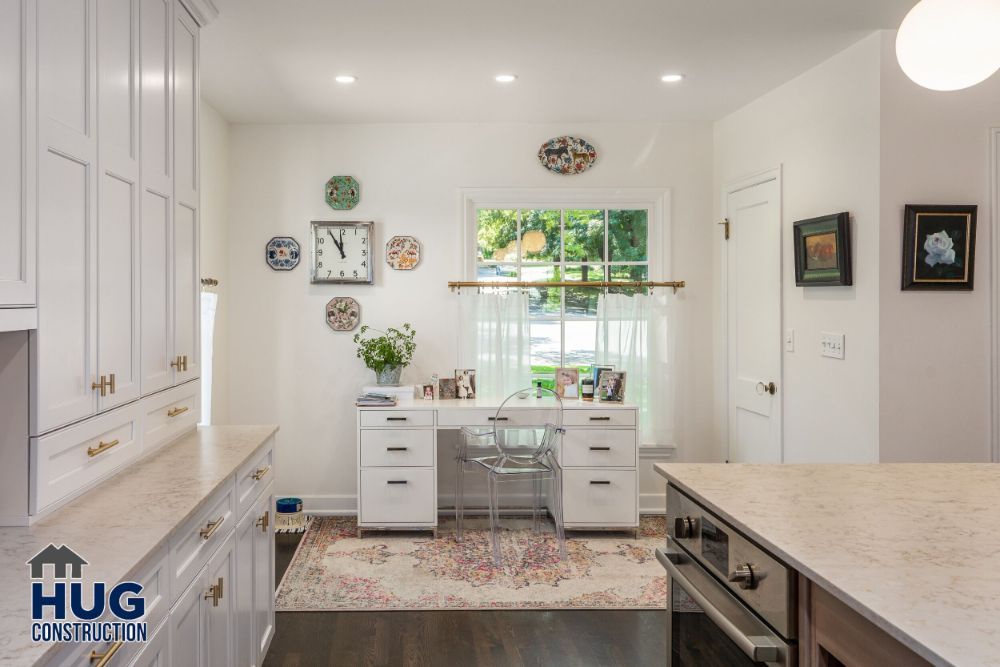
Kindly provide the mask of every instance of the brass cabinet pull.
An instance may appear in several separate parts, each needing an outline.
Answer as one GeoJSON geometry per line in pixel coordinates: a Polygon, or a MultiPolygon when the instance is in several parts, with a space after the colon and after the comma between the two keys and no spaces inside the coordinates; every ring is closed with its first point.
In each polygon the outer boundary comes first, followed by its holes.
{"type": "Polygon", "coordinates": [[[255,525],[260,526],[263,533],[267,533],[269,524],[269,509],[256,521],[255,525]]]}
{"type": "Polygon", "coordinates": [[[183,367],[183,371],[187,372],[188,370],[188,359],[187,355],[182,356],[183,367]]]}
{"type": "Polygon", "coordinates": [[[99,377],[99,381],[93,382],[91,386],[92,390],[99,390],[101,398],[107,396],[108,383],[106,378],[103,374],[99,377]]]}
{"type": "Polygon", "coordinates": [[[255,481],[260,481],[263,477],[267,475],[271,468],[271,466],[269,465],[262,468],[259,468],[251,475],[255,481]]]}
{"type": "Polygon", "coordinates": [[[97,447],[88,447],[87,452],[88,457],[92,458],[113,447],[121,443],[116,439],[106,443],[100,440],[97,447]]]}
{"type": "Polygon", "coordinates": [[[124,641],[118,641],[111,644],[105,653],[99,653],[96,651],[92,651],[89,657],[89,662],[100,661],[93,667],[104,667],[123,645],[124,641]]]}
{"type": "Polygon", "coordinates": [[[208,540],[217,530],[221,526],[225,520],[225,516],[220,516],[217,520],[208,522],[205,527],[199,530],[199,534],[203,539],[208,540]]]}
{"type": "Polygon", "coordinates": [[[175,417],[188,411],[190,407],[184,406],[182,407],[177,407],[172,409],[167,412],[167,416],[171,418],[175,417]]]}
{"type": "Polygon", "coordinates": [[[219,607],[219,600],[223,598],[223,589],[224,581],[222,577],[219,577],[217,583],[209,587],[209,589],[205,594],[203,598],[207,600],[211,598],[213,607],[219,607]]]}
{"type": "Polygon", "coordinates": [[[116,390],[116,378],[114,373],[110,373],[108,377],[110,378],[108,382],[109,386],[109,394],[115,394],[116,390]]]}
{"type": "Polygon", "coordinates": [[[175,360],[170,363],[170,366],[175,368],[179,372],[186,372],[188,369],[188,357],[185,355],[178,355],[175,360]]]}

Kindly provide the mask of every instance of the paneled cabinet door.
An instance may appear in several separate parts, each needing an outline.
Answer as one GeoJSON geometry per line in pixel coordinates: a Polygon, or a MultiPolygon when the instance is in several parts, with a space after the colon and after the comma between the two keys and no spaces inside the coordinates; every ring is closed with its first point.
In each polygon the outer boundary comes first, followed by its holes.
{"type": "Polygon", "coordinates": [[[235,650],[236,664],[245,667],[256,665],[254,630],[253,626],[254,618],[254,548],[256,525],[255,507],[251,507],[236,527],[236,574],[233,589],[235,597],[235,609],[236,643],[235,650]]]}
{"type": "Polygon", "coordinates": [[[193,667],[201,667],[207,664],[205,654],[205,620],[206,608],[203,598],[208,582],[206,570],[202,570],[189,587],[178,599],[171,611],[168,621],[170,625],[170,639],[172,664],[193,667]]]}
{"type": "Polygon", "coordinates": [[[273,484],[263,492],[259,501],[251,511],[256,517],[253,546],[254,550],[254,621],[253,625],[257,658],[256,665],[262,665],[273,635],[275,618],[274,601],[275,584],[274,549],[275,545],[273,513],[274,501],[273,484]]]}
{"type": "Polygon", "coordinates": [[[0,0],[0,146],[5,147],[0,153],[0,307],[34,305],[36,301],[35,286],[35,250],[34,187],[34,170],[28,166],[34,164],[34,126],[34,0],[0,0]]]}
{"type": "Polygon", "coordinates": [[[206,612],[206,645],[207,667],[234,665],[235,614],[236,554],[236,535],[231,533],[210,560],[207,566],[208,584],[204,601],[206,612]]]}
{"type": "MultiPolygon", "coordinates": [[[[169,621],[162,624],[158,630],[151,636],[149,640],[130,664],[129,667],[171,667],[171,661],[170,625],[169,621]]],[[[186,663],[173,663],[177,665],[186,663]]]]}

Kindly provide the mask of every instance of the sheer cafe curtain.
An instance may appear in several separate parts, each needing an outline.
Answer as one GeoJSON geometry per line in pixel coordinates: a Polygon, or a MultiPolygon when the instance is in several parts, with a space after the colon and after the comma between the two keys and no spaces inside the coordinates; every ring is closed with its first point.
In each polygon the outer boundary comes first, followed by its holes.
{"type": "Polygon", "coordinates": [[[617,371],[625,371],[625,402],[638,405],[642,445],[674,445],[674,376],[676,372],[676,362],[674,358],[672,309],[668,301],[671,297],[662,292],[644,295],[602,294],[598,299],[596,354],[597,364],[611,366],[617,371]]]}
{"type": "Polygon", "coordinates": [[[459,367],[476,370],[477,397],[503,398],[518,390],[531,386],[531,373],[529,347],[530,341],[528,318],[528,295],[521,291],[479,293],[478,289],[459,293],[459,367]]]}

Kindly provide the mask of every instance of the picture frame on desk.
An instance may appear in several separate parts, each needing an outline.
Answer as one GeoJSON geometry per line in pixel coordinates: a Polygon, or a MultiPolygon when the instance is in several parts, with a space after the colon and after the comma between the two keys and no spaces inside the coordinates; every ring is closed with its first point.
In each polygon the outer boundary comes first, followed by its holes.
{"type": "Polygon", "coordinates": [[[624,403],[626,375],[625,371],[601,371],[597,392],[598,397],[601,403],[615,403],[619,404],[624,403]]]}

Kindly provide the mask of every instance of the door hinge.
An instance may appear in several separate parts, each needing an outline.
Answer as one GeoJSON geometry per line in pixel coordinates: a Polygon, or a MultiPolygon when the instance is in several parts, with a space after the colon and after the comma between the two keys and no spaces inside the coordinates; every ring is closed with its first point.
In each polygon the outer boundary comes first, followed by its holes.
{"type": "Polygon", "coordinates": [[[724,239],[728,241],[730,238],[730,223],[727,217],[722,222],[717,223],[724,226],[724,239]]]}

